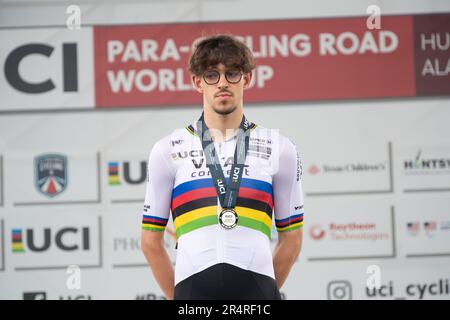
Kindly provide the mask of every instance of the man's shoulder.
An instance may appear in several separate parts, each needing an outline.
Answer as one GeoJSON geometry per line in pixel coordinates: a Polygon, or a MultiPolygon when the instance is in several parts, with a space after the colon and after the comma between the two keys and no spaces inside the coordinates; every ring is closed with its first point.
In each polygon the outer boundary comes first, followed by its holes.
{"type": "Polygon", "coordinates": [[[289,136],[284,134],[279,128],[270,128],[260,125],[256,125],[254,129],[252,130],[251,137],[265,139],[263,138],[268,139],[268,141],[274,144],[283,145],[287,143],[291,143],[295,145],[295,143],[289,136]]]}
{"type": "Polygon", "coordinates": [[[190,124],[185,127],[181,127],[173,129],[170,133],[166,134],[155,142],[154,147],[159,148],[165,150],[171,149],[186,143],[186,141],[190,139],[195,138],[196,135],[194,130],[190,124]]]}

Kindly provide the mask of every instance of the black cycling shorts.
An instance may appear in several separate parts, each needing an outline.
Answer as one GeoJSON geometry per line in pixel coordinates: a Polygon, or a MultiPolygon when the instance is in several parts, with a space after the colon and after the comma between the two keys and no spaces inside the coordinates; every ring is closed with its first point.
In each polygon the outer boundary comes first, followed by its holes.
{"type": "Polygon", "coordinates": [[[239,268],[230,264],[220,263],[206,269],[187,278],[175,285],[174,300],[226,300],[233,299],[241,300],[245,299],[250,300],[281,300],[281,296],[274,279],[268,276],[239,268]]]}

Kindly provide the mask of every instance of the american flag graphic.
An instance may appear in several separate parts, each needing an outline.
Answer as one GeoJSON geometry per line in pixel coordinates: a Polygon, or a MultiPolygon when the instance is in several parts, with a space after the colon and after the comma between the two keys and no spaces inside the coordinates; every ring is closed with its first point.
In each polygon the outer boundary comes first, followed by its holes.
{"type": "Polygon", "coordinates": [[[436,221],[427,221],[425,222],[424,223],[424,227],[425,233],[429,236],[433,236],[437,229],[437,225],[436,221]]]}
{"type": "Polygon", "coordinates": [[[414,236],[418,234],[420,229],[420,225],[419,222],[409,222],[408,221],[407,226],[408,233],[414,236]]]}

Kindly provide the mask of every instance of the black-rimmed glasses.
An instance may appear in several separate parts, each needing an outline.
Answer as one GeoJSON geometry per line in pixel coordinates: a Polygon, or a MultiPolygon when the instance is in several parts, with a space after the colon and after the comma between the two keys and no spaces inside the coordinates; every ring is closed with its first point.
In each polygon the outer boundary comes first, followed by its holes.
{"type": "MultiPolygon", "coordinates": [[[[220,81],[221,73],[216,70],[209,70],[204,72],[203,77],[204,81],[209,85],[213,85],[216,84],[220,81]]],[[[234,84],[238,83],[241,79],[243,74],[241,70],[237,69],[233,69],[225,71],[225,77],[226,79],[229,83],[234,84]]]]}

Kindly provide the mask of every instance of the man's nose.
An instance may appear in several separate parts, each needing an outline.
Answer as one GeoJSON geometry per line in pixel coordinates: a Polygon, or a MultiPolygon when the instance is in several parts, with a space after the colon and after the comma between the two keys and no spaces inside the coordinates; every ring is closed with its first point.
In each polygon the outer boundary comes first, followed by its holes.
{"type": "Polygon", "coordinates": [[[221,74],[219,81],[217,85],[218,85],[218,88],[227,88],[229,85],[228,81],[226,79],[225,74],[221,74]]]}

